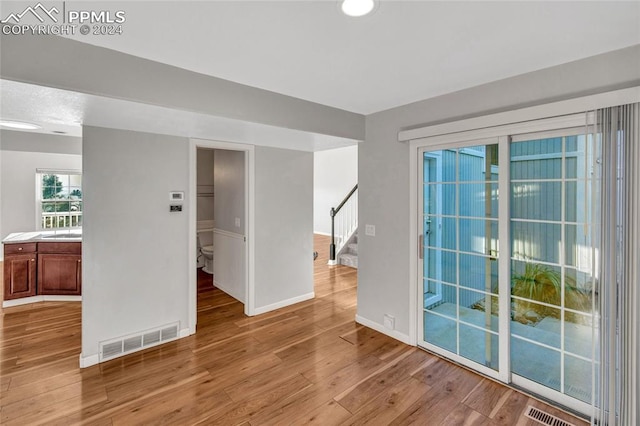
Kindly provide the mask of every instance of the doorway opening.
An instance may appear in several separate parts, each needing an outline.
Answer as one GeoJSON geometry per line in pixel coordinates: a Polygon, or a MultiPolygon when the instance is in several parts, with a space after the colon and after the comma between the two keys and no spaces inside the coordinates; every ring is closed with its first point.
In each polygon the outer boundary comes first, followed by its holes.
{"type": "Polygon", "coordinates": [[[245,314],[253,315],[254,300],[253,259],[254,249],[252,235],[254,224],[253,204],[254,196],[254,146],[224,142],[192,139],[190,143],[190,179],[189,202],[190,206],[189,229],[189,328],[191,334],[196,333],[198,286],[205,286],[209,283],[243,303],[245,314]]]}

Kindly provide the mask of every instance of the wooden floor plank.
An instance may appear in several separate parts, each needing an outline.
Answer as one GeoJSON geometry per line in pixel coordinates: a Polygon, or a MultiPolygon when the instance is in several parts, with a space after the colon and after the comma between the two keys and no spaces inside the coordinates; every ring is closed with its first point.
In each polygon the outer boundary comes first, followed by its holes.
{"type": "Polygon", "coordinates": [[[342,266],[328,267],[328,237],[315,236],[319,257],[314,263],[316,298],[255,317],[245,317],[242,304],[213,286],[213,276],[198,270],[197,334],[84,369],[79,369],[81,302],[45,302],[2,309],[0,316],[0,423],[4,425],[72,425],[81,424],[102,426],[148,424],[191,425],[337,425],[341,424],[454,425],[534,425],[522,415],[527,405],[533,405],[580,426],[587,424],[563,412],[435,356],[356,323],[357,270],[342,266]]]}
{"type": "Polygon", "coordinates": [[[296,394],[279,402],[263,412],[256,415],[254,420],[259,424],[270,424],[274,425],[285,424],[295,424],[299,421],[307,421],[306,417],[311,418],[307,413],[315,413],[317,417],[321,417],[317,411],[321,406],[327,406],[331,409],[342,413],[332,405],[328,405],[328,401],[332,401],[335,396],[356,385],[361,381],[379,369],[383,363],[377,357],[369,356],[356,362],[351,362],[340,368],[325,369],[324,374],[315,375],[316,379],[311,386],[296,394]]]}
{"type": "Polygon", "coordinates": [[[347,425],[390,424],[390,423],[431,389],[430,387],[406,374],[404,379],[392,386],[387,385],[381,389],[378,395],[367,403],[357,408],[353,416],[343,422],[343,424],[347,425]]]}
{"type": "Polygon", "coordinates": [[[291,419],[291,422],[283,423],[273,423],[276,424],[314,425],[324,426],[325,425],[335,425],[340,424],[351,416],[351,414],[339,404],[335,400],[331,399],[324,404],[308,412],[301,412],[304,413],[291,419]]]}
{"type": "Polygon", "coordinates": [[[460,403],[453,408],[440,424],[442,426],[454,425],[469,426],[489,426],[491,423],[490,419],[466,405],[460,403]]]}
{"type": "Polygon", "coordinates": [[[530,398],[522,393],[516,392],[510,392],[509,396],[502,407],[498,410],[493,419],[492,424],[496,426],[507,426],[516,424],[518,420],[524,417],[523,415],[530,398]]]}
{"type": "Polygon", "coordinates": [[[360,410],[362,406],[375,399],[389,387],[405,381],[411,377],[410,372],[415,370],[418,366],[427,361],[427,357],[425,353],[417,349],[412,348],[391,361],[386,363],[383,367],[367,378],[351,388],[336,396],[335,399],[351,413],[355,413],[360,410]]]}
{"type": "Polygon", "coordinates": [[[126,410],[117,411],[110,417],[114,425],[150,424],[157,425],[174,425],[194,423],[222,413],[231,406],[232,402],[228,395],[223,391],[211,385],[211,377],[205,377],[197,381],[186,384],[171,391],[157,395],[153,398],[149,398],[138,404],[128,406],[126,410]]]}
{"type": "Polygon", "coordinates": [[[493,418],[498,411],[502,408],[508,397],[511,390],[488,379],[484,379],[466,396],[462,402],[470,408],[489,418],[493,418]]]}
{"type": "Polygon", "coordinates": [[[435,384],[430,390],[423,394],[412,404],[408,407],[393,420],[388,424],[393,425],[438,425],[442,423],[446,417],[450,414],[450,410],[460,402],[457,396],[442,390],[435,384]]]}

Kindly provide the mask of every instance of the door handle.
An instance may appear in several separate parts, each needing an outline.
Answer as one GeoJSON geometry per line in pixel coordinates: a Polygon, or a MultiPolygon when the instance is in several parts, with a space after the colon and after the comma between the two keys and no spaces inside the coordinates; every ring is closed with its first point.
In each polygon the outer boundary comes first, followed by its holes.
{"type": "Polygon", "coordinates": [[[418,253],[419,259],[423,259],[424,257],[424,235],[422,234],[421,233],[418,237],[418,253]]]}

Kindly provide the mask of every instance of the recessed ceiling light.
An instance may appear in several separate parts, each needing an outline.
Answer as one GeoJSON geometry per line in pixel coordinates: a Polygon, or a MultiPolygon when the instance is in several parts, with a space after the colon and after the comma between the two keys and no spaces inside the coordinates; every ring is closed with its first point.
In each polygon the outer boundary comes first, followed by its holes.
{"type": "Polygon", "coordinates": [[[33,130],[40,129],[41,127],[35,124],[31,123],[15,121],[5,120],[0,120],[0,126],[3,127],[20,130],[33,130]]]}
{"type": "Polygon", "coordinates": [[[364,16],[372,11],[375,5],[374,0],[344,0],[341,7],[343,12],[344,13],[349,16],[356,17],[364,16]]]}

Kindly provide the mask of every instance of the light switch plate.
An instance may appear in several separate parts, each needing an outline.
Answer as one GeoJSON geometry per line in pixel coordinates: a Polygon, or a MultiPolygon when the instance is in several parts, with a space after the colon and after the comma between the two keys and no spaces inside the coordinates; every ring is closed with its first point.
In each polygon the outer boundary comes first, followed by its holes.
{"type": "Polygon", "coordinates": [[[184,201],[184,191],[172,191],[169,193],[170,197],[170,201],[184,201]]]}
{"type": "Polygon", "coordinates": [[[365,224],[365,235],[370,236],[375,236],[375,227],[376,226],[367,224],[366,226],[365,224]]]}

